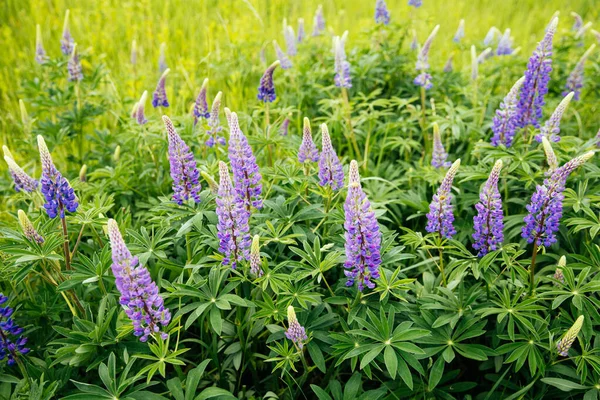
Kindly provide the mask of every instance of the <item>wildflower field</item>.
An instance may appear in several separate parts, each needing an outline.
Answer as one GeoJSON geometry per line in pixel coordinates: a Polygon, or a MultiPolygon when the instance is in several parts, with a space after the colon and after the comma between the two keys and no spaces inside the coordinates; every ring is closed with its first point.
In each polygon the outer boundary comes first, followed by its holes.
{"type": "Polygon", "coordinates": [[[548,1],[334,0],[130,1],[5,0],[0,7],[0,131],[4,159],[0,182],[0,399],[141,400],[272,399],[364,400],[379,399],[600,399],[600,153],[600,32],[600,4],[592,0],[548,1]]]}

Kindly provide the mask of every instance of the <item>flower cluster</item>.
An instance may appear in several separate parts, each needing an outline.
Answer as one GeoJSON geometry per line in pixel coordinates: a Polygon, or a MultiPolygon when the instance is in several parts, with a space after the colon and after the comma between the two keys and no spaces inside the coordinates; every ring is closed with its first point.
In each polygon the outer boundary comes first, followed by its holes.
{"type": "Polygon", "coordinates": [[[478,250],[478,256],[482,257],[489,252],[498,250],[504,239],[503,228],[503,215],[502,202],[498,187],[499,174],[503,164],[501,160],[497,160],[491,172],[489,177],[480,193],[480,200],[475,206],[477,214],[474,218],[473,249],[478,250]]]}
{"type": "Polygon", "coordinates": [[[3,145],[4,158],[8,166],[9,172],[13,180],[15,187],[15,189],[18,193],[22,190],[29,193],[35,191],[38,186],[38,181],[29,176],[15,161],[11,153],[7,147],[3,145]]]}
{"type": "Polygon", "coordinates": [[[280,63],[281,68],[285,70],[286,69],[290,69],[293,65],[290,59],[287,54],[283,51],[279,45],[276,40],[273,40],[273,44],[276,54],[277,57],[280,63]]]}
{"type": "Polygon", "coordinates": [[[152,104],[154,108],[161,107],[169,107],[169,103],[167,98],[166,87],[165,88],[166,81],[166,77],[170,71],[170,69],[166,68],[159,79],[155,90],[153,94],[152,104]]]}
{"type": "Polygon", "coordinates": [[[518,96],[519,91],[526,77],[522,77],[515,83],[501,104],[494,117],[492,127],[493,135],[491,139],[492,146],[496,146],[503,144],[507,147],[511,147],[518,125],[518,116],[517,112],[518,96]]]}
{"type": "Polygon", "coordinates": [[[352,83],[350,73],[350,65],[346,58],[346,55],[344,47],[348,32],[346,31],[341,37],[337,36],[334,39],[334,46],[335,62],[334,67],[335,73],[334,80],[335,86],[345,88],[352,88],[352,83]]]}
{"type": "Polygon", "coordinates": [[[555,170],[558,166],[558,161],[553,149],[547,137],[543,135],[542,140],[543,149],[546,157],[546,159],[549,168],[549,172],[555,170]]]}
{"type": "Polygon", "coordinates": [[[456,232],[453,223],[454,219],[453,208],[451,203],[452,197],[451,190],[453,181],[460,165],[460,159],[457,159],[451,166],[447,172],[436,194],[434,195],[429,207],[430,211],[427,215],[427,221],[426,230],[431,233],[436,231],[444,238],[451,238],[456,232]]]}
{"type": "Polygon", "coordinates": [[[304,327],[300,324],[298,320],[293,306],[289,305],[287,310],[288,328],[285,333],[286,337],[290,340],[302,350],[304,343],[308,338],[304,327]]]}
{"type": "Polygon", "coordinates": [[[310,123],[309,119],[306,116],[304,119],[303,136],[301,144],[298,153],[298,159],[300,163],[311,162],[315,162],[319,161],[319,153],[317,148],[313,140],[312,135],[310,123]]]}
{"type": "Polygon", "coordinates": [[[145,125],[148,121],[145,116],[145,105],[147,100],[148,92],[144,91],[139,101],[134,106],[132,113],[132,118],[140,125],[145,125]]]}
{"type": "Polygon", "coordinates": [[[501,55],[511,55],[513,52],[512,46],[513,44],[511,37],[511,31],[510,29],[506,29],[503,35],[501,36],[497,46],[496,55],[500,56],[501,55]]]}
{"type": "Polygon", "coordinates": [[[40,24],[36,25],[36,44],[35,59],[39,64],[43,64],[46,60],[47,59],[47,55],[43,45],[43,41],[40,24]]]}
{"type": "Polygon", "coordinates": [[[287,136],[289,131],[289,127],[291,120],[290,121],[290,116],[289,116],[285,118],[281,125],[279,129],[279,132],[281,136],[287,136]]]}
{"type": "Polygon", "coordinates": [[[224,129],[220,124],[219,116],[222,96],[222,92],[218,92],[212,104],[210,115],[208,121],[208,127],[207,133],[209,136],[208,140],[204,143],[209,147],[213,147],[215,144],[224,145],[227,143],[224,137],[218,134],[224,129]]]}
{"type": "Polygon", "coordinates": [[[315,13],[313,20],[313,29],[312,36],[319,36],[325,29],[325,20],[324,18],[322,5],[319,5],[315,13]]]}
{"type": "Polygon", "coordinates": [[[34,241],[40,244],[44,242],[44,238],[37,232],[34,226],[27,216],[24,211],[19,209],[18,212],[18,217],[23,233],[28,240],[34,241]]]}
{"type": "Polygon", "coordinates": [[[61,40],[61,50],[64,55],[71,55],[74,45],[74,40],[71,34],[69,26],[69,18],[70,10],[66,10],[65,16],[62,35],[61,40]]]}
{"type": "Polygon", "coordinates": [[[455,34],[453,38],[454,43],[458,43],[464,38],[465,34],[465,21],[466,20],[462,19],[459,21],[459,25],[455,34]]]}
{"type": "Polygon", "coordinates": [[[379,24],[380,23],[386,25],[388,25],[390,21],[390,14],[386,4],[385,0],[378,0],[376,1],[375,12],[375,22],[379,24]]]}
{"type": "Polygon", "coordinates": [[[277,60],[270,65],[265,71],[259,83],[257,99],[266,103],[275,101],[276,97],[275,89],[273,81],[273,75],[274,71],[280,64],[280,60],[277,60]]]}
{"type": "Polygon", "coordinates": [[[446,152],[441,139],[440,129],[437,123],[433,123],[433,151],[431,163],[435,168],[448,167],[452,164],[448,160],[447,162],[448,153],[446,152]]]}
{"type": "Polygon", "coordinates": [[[574,92],[569,92],[559,104],[551,116],[544,125],[541,129],[539,134],[535,136],[535,141],[541,142],[543,137],[547,137],[549,141],[555,142],[559,142],[561,138],[559,137],[560,129],[560,123],[561,119],[569,104],[574,95],[574,92]]]}
{"type": "Polygon", "coordinates": [[[291,26],[287,26],[285,27],[284,28],[284,39],[286,43],[286,47],[287,55],[291,56],[295,56],[297,53],[297,45],[296,47],[297,42],[296,35],[292,27],[291,26]]]}
{"type": "Polygon", "coordinates": [[[194,120],[194,124],[195,126],[199,118],[209,119],[210,115],[209,109],[207,101],[207,96],[208,78],[204,79],[204,80],[199,93],[196,99],[193,110],[194,120]]]}
{"type": "Polygon", "coordinates": [[[568,77],[565,88],[566,89],[563,93],[563,96],[570,92],[574,92],[574,100],[580,100],[581,89],[583,88],[584,70],[584,66],[585,62],[596,47],[594,43],[583,55],[580,59],[568,77]]]}
{"type": "Polygon", "coordinates": [[[420,72],[414,80],[415,84],[424,88],[429,89],[433,87],[431,80],[432,79],[431,75],[427,72],[430,68],[429,61],[429,54],[432,43],[439,29],[439,25],[436,25],[427,39],[421,48],[417,57],[416,67],[416,71],[420,72]]]}
{"type": "Polygon", "coordinates": [[[69,73],[68,80],[71,81],[79,81],[83,79],[82,66],[79,57],[76,44],[74,44],[72,50],[71,56],[68,62],[68,75],[69,73]]]}
{"type": "Polygon", "coordinates": [[[584,316],[582,315],[577,318],[577,319],[573,325],[557,343],[556,343],[558,354],[564,357],[568,357],[568,352],[579,333],[583,325],[584,320],[584,316]]]}
{"type": "Polygon", "coordinates": [[[252,241],[250,253],[250,273],[258,277],[262,277],[263,273],[261,266],[260,247],[260,239],[259,235],[255,235],[252,241]]]}
{"type": "Polygon", "coordinates": [[[332,144],[326,124],[321,124],[322,140],[322,149],[319,161],[319,171],[318,175],[320,180],[319,185],[324,186],[329,185],[332,190],[340,190],[343,186],[344,174],[342,165],[332,144]]]}
{"type": "MultiPolygon", "coordinates": [[[[15,364],[20,354],[26,354],[31,350],[25,347],[28,339],[22,335],[23,329],[16,324],[12,318],[14,312],[13,308],[6,306],[0,306],[0,360],[7,359],[7,363],[10,367],[15,364]]],[[[8,297],[1,293],[0,294],[0,305],[4,304],[8,301],[8,297]]]]}
{"type": "Polygon", "coordinates": [[[303,18],[299,18],[298,21],[298,26],[297,31],[298,29],[297,36],[297,42],[300,43],[304,41],[306,35],[305,30],[304,24],[304,20],[303,18]]]}

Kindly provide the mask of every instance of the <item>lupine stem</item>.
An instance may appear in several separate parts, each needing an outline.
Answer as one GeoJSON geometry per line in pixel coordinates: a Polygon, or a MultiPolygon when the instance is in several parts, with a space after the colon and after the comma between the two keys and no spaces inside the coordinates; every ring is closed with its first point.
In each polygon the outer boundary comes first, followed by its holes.
{"type": "Polygon", "coordinates": [[[535,241],[534,240],[532,259],[531,258],[530,273],[530,295],[533,295],[534,290],[535,278],[535,269],[536,259],[538,247],[537,242],[537,237],[535,241]]]}
{"type": "Polygon", "coordinates": [[[444,267],[443,252],[443,248],[442,243],[443,239],[440,233],[439,238],[440,242],[439,251],[439,268],[441,273],[442,283],[445,288],[447,285],[444,267]]]}
{"type": "MultiPolygon", "coordinates": [[[[66,217],[62,216],[61,219],[63,237],[64,241],[63,242],[63,246],[65,261],[65,266],[67,270],[71,270],[70,259],[70,250],[68,234],[67,226],[66,221],[66,217]]],[[[64,212],[64,207],[61,203],[60,206],[60,213],[64,212]]]]}
{"type": "Polygon", "coordinates": [[[360,159],[360,152],[352,126],[351,115],[351,108],[349,103],[349,99],[346,87],[341,87],[342,96],[346,110],[346,114],[347,126],[348,126],[350,139],[355,153],[355,158],[360,159]]]}
{"type": "Polygon", "coordinates": [[[187,260],[186,264],[190,264],[192,259],[192,251],[190,239],[190,233],[187,233],[186,236],[186,244],[187,260]]]}

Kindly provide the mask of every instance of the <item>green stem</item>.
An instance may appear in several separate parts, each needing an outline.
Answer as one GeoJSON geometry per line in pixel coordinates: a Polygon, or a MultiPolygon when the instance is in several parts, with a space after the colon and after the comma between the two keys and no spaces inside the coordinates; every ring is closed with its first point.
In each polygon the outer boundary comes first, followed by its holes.
{"type": "Polygon", "coordinates": [[[349,131],[349,135],[355,154],[355,158],[357,159],[361,158],[359,149],[353,129],[351,118],[351,107],[349,101],[348,93],[345,87],[342,87],[342,96],[344,103],[346,111],[346,118],[349,131]]]}
{"type": "MultiPolygon", "coordinates": [[[[63,237],[64,241],[63,242],[63,246],[65,261],[65,266],[67,270],[71,269],[70,260],[70,256],[69,243],[67,226],[66,221],[66,217],[62,217],[61,220],[63,237]]],[[[60,207],[61,213],[64,209],[64,207],[61,203],[60,207]]]]}
{"type": "Polygon", "coordinates": [[[190,264],[192,259],[192,251],[190,239],[190,233],[187,233],[186,236],[186,246],[187,256],[187,260],[186,264],[190,264]]]}
{"type": "Polygon", "coordinates": [[[537,242],[537,237],[534,242],[533,251],[530,268],[530,295],[533,295],[534,290],[535,286],[535,269],[536,259],[538,247],[537,242]]]}

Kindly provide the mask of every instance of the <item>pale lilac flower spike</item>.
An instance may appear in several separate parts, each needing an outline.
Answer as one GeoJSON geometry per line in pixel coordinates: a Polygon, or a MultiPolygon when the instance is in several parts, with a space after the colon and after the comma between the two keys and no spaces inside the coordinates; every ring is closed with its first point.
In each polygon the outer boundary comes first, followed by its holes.
{"type": "Polygon", "coordinates": [[[453,38],[454,43],[458,43],[464,38],[465,34],[465,20],[463,19],[461,19],[459,23],[459,25],[455,34],[453,38]]]}
{"type": "Polygon", "coordinates": [[[315,13],[313,21],[313,31],[312,36],[319,36],[325,29],[325,20],[323,14],[323,10],[322,5],[319,5],[315,13]]]}
{"type": "Polygon", "coordinates": [[[19,209],[18,212],[18,217],[24,236],[31,241],[34,241],[40,244],[44,242],[44,238],[37,232],[34,226],[27,216],[25,212],[19,209]]]}
{"type": "Polygon", "coordinates": [[[22,190],[29,193],[35,191],[38,186],[38,181],[32,178],[15,162],[13,157],[11,153],[7,147],[3,145],[4,158],[8,166],[9,172],[13,180],[15,186],[15,190],[18,192],[22,190]]]}
{"type": "Polygon", "coordinates": [[[450,167],[451,162],[447,161],[448,153],[446,152],[441,139],[440,129],[437,123],[433,123],[433,152],[432,156],[431,165],[437,168],[445,167],[444,168],[450,167]]]}
{"type": "Polygon", "coordinates": [[[558,161],[553,149],[547,137],[543,135],[542,139],[542,143],[545,155],[546,155],[546,159],[549,169],[548,173],[549,172],[551,172],[555,170],[558,166],[558,161]]]}
{"type": "Polygon", "coordinates": [[[221,103],[222,94],[223,93],[219,91],[213,101],[209,119],[208,120],[208,125],[209,129],[207,131],[209,138],[205,143],[208,147],[212,147],[216,144],[225,145],[226,141],[224,137],[218,134],[224,129],[220,124],[219,116],[221,103]]]}
{"type": "Polygon", "coordinates": [[[283,51],[275,39],[272,41],[277,57],[280,62],[280,65],[282,69],[288,69],[292,68],[293,65],[291,61],[284,51],[283,51]]]}
{"type": "Polygon", "coordinates": [[[557,343],[557,350],[559,354],[564,357],[568,357],[568,352],[579,333],[583,325],[584,320],[584,316],[582,315],[577,318],[577,319],[573,325],[557,343]]]}
{"type": "Polygon", "coordinates": [[[195,126],[200,118],[208,119],[210,115],[207,99],[208,78],[204,79],[204,80],[199,93],[195,102],[193,110],[194,120],[194,124],[195,126]]]}
{"type": "Polygon", "coordinates": [[[551,116],[546,122],[544,126],[541,129],[539,134],[535,136],[536,141],[540,142],[542,141],[542,137],[546,136],[550,141],[555,142],[559,142],[561,139],[559,135],[560,131],[560,122],[564,113],[568,107],[569,104],[574,95],[574,92],[570,92],[561,102],[557,107],[551,116]]]}
{"type": "Polygon", "coordinates": [[[320,180],[319,184],[324,187],[329,185],[333,191],[341,189],[343,187],[344,175],[343,168],[341,163],[332,144],[326,124],[321,124],[322,138],[322,149],[319,161],[319,176],[320,180]]]}
{"type": "Polygon", "coordinates": [[[69,24],[69,20],[70,10],[66,10],[65,16],[61,41],[61,50],[64,55],[71,55],[73,48],[74,44],[74,40],[70,32],[69,24]]]}
{"type": "Polygon", "coordinates": [[[436,25],[427,39],[421,48],[417,57],[416,68],[417,72],[420,72],[418,76],[413,81],[415,85],[423,87],[427,90],[433,87],[432,76],[427,72],[430,68],[429,61],[429,52],[433,41],[438,31],[440,26],[436,25]]]}
{"type": "Polygon", "coordinates": [[[304,343],[308,338],[306,334],[305,328],[299,323],[293,306],[290,305],[287,310],[288,328],[285,333],[286,337],[290,340],[302,350],[304,343]]]}
{"type": "Polygon", "coordinates": [[[298,22],[297,42],[300,43],[304,41],[306,35],[305,30],[304,23],[304,19],[299,17],[298,22]]]}
{"type": "Polygon", "coordinates": [[[309,119],[306,117],[304,117],[303,137],[298,153],[298,159],[300,163],[313,162],[319,161],[319,153],[313,140],[312,135],[310,123],[309,119]]]}
{"type": "Polygon", "coordinates": [[[147,101],[148,93],[147,91],[144,91],[141,97],[139,102],[135,104],[134,110],[132,116],[136,121],[139,125],[143,125],[147,123],[148,121],[145,116],[145,105],[147,101]]]}
{"type": "Polygon", "coordinates": [[[254,276],[260,277],[264,274],[261,267],[260,246],[260,239],[259,235],[254,235],[252,242],[250,254],[250,270],[251,274],[256,275],[254,276]]]}
{"type": "Polygon", "coordinates": [[[35,59],[39,64],[43,64],[46,60],[47,59],[47,55],[43,45],[43,41],[40,24],[36,25],[36,44],[35,59]]]}
{"type": "Polygon", "coordinates": [[[171,70],[168,68],[164,70],[164,71],[158,81],[157,86],[153,94],[152,104],[154,108],[161,107],[169,107],[169,103],[167,97],[165,83],[166,85],[166,77],[171,70]]]}
{"type": "Polygon", "coordinates": [[[567,79],[565,90],[563,93],[563,96],[570,92],[574,92],[574,100],[578,101],[580,98],[581,89],[583,88],[584,70],[584,66],[585,62],[590,55],[594,50],[596,46],[595,44],[592,44],[579,60],[567,79]]]}
{"type": "Polygon", "coordinates": [[[286,47],[287,53],[289,56],[293,56],[297,55],[297,42],[296,35],[292,27],[290,26],[286,26],[284,30],[284,38],[286,43],[286,47]]]}
{"type": "Polygon", "coordinates": [[[454,217],[453,211],[451,190],[453,181],[460,166],[460,159],[455,161],[447,172],[437,192],[434,196],[430,205],[430,210],[427,216],[427,221],[426,230],[431,233],[435,232],[439,233],[441,237],[449,239],[456,234],[456,230],[453,225],[454,217]]]}
{"type": "Polygon", "coordinates": [[[68,62],[68,74],[69,72],[68,81],[81,81],[83,78],[82,66],[80,61],[79,56],[77,49],[77,44],[74,44],[72,50],[71,56],[68,62]]]}

